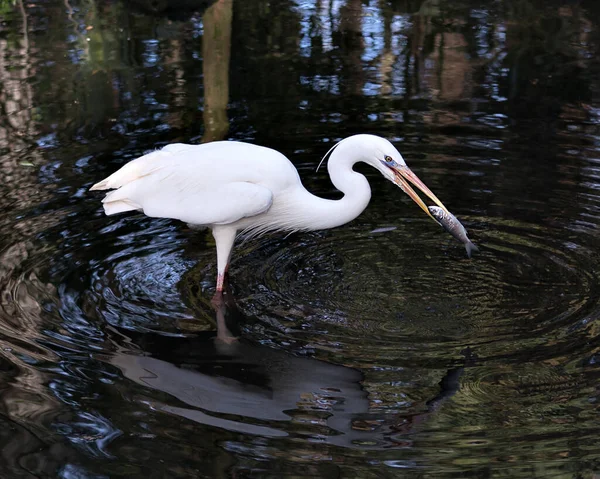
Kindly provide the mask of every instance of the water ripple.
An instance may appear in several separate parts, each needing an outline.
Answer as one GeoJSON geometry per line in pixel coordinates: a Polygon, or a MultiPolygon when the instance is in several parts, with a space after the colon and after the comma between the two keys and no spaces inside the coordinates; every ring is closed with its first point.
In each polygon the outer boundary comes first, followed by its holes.
{"type": "Polygon", "coordinates": [[[287,239],[284,243],[264,241],[254,248],[247,246],[233,271],[234,284],[239,285],[239,304],[254,316],[269,315],[271,325],[275,311],[282,330],[297,332],[314,344],[330,345],[333,338],[358,345],[366,358],[370,347],[376,349],[380,358],[387,349],[393,355],[404,349],[434,354],[441,348],[456,348],[460,343],[477,347],[479,355],[521,361],[533,354],[537,360],[553,358],[565,343],[573,339],[574,330],[583,326],[598,305],[597,272],[589,260],[591,250],[584,245],[563,245],[552,231],[529,223],[468,216],[465,220],[483,252],[471,260],[467,259],[461,246],[420,220],[399,224],[397,229],[381,234],[370,234],[371,228],[357,227],[287,239]],[[548,334],[557,337],[556,341],[548,347],[548,334]],[[364,334],[369,334],[366,344],[361,338],[364,334]],[[410,240],[419,231],[418,241],[410,240]]]}

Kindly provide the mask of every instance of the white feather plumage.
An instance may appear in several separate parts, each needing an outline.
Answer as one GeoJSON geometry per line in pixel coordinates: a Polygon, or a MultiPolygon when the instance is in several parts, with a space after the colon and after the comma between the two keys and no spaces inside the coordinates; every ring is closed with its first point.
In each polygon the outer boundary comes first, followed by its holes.
{"type": "Polygon", "coordinates": [[[363,161],[378,169],[389,181],[398,182],[388,158],[399,168],[405,168],[404,160],[394,146],[385,139],[370,135],[356,135],[341,141],[332,149],[327,166],[332,182],[345,195],[339,200],[326,200],[313,195],[305,189],[295,168],[285,156],[274,150],[246,143],[221,141],[200,145],[173,144],[129,162],[116,172],[93,186],[91,190],[114,189],[103,198],[104,211],[109,215],[134,210],[143,211],[147,216],[174,218],[194,225],[211,227],[217,243],[218,289],[222,288],[222,277],[228,263],[235,237],[239,232],[248,238],[275,231],[301,231],[331,228],[352,220],[362,212],[370,200],[371,192],[367,179],[352,169],[356,162],[363,161]]]}

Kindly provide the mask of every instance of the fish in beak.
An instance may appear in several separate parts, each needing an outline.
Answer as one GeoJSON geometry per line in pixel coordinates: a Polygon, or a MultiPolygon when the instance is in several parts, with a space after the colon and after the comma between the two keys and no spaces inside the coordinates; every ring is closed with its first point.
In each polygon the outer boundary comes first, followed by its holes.
{"type": "Polygon", "coordinates": [[[400,187],[425,213],[437,222],[439,222],[432,215],[426,205],[412,187],[411,185],[413,185],[428,197],[432,201],[444,211],[449,214],[449,212],[443,204],[415,174],[406,166],[396,166],[390,167],[394,173],[394,183],[400,187]]]}

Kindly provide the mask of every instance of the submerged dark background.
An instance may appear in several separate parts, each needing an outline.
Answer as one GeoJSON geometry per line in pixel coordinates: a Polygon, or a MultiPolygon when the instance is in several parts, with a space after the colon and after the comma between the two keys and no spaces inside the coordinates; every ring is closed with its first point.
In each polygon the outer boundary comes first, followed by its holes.
{"type": "Polygon", "coordinates": [[[600,80],[600,3],[596,1],[501,0],[495,1],[192,1],[0,0],[0,477],[489,477],[592,478],[600,476],[599,368],[600,80]],[[355,222],[331,231],[264,238],[238,246],[232,268],[233,303],[217,315],[207,304],[214,287],[215,263],[212,236],[173,221],[149,219],[141,215],[103,216],[99,196],[86,190],[132,158],[173,141],[195,143],[224,138],[249,141],[281,150],[295,163],[308,188],[319,195],[337,196],[324,171],[314,172],[319,160],[336,140],[365,131],[391,139],[417,174],[466,225],[482,253],[468,261],[463,248],[432,222],[396,188],[365,167],[374,191],[370,207],[355,222]]]}

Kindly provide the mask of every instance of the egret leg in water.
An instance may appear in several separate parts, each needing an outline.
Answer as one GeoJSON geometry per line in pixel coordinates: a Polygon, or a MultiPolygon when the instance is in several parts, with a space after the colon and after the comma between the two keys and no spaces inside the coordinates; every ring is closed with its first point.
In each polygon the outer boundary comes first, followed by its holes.
{"type": "Polygon", "coordinates": [[[228,272],[229,264],[237,232],[231,228],[218,226],[215,226],[212,231],[213,236],[215,240],[217,252],[217,265],[219,266],[223,265],[223,268],[218,267],[216,290],[217,293],[222,293],[225,276],[228,272]]]}
{"type": "Polygon", "coordinates": [[[412,187],[413,185],[446,212],[445,207],[440,201],[407,166],[401,154],[388,140],[374,135],[360,134],[342,140],[331,148],[327,167],[332,183],[345,195],[339,200],[322,199],[312,194],[305,189],[293,164],[283,155],[275,150],[242,142],[220,141],[199,145],[173,144],[131,161],[107,178],[92,186],[91,190],[115,190],[108,193],[102,201],[106,215],[138,210],[151,217],[179,219],[193,226],[205,226],[211,228],[216,242],[217,256],[217,273],[216,296],[221,295],[226,272],[236,236],[241,233],[253,236],[274,231],[308,231],[326,229],[342,225],[356,218],[367,206],[371,197],[371,189],[365,176],[353,170],[354,163],[364,162],[379,170],[384,177],[398,186],[431,217],[428,208],[412,187]]]}

